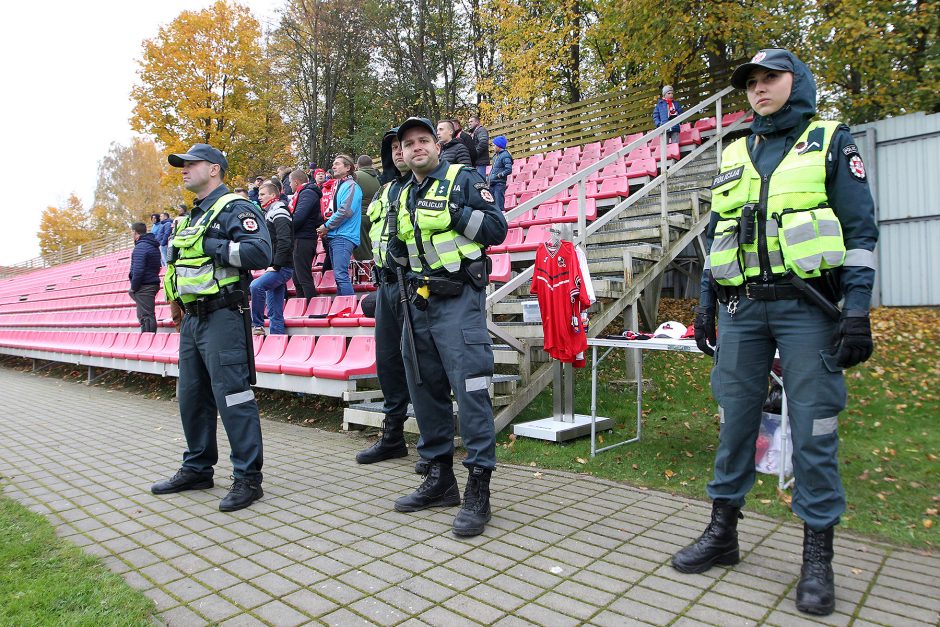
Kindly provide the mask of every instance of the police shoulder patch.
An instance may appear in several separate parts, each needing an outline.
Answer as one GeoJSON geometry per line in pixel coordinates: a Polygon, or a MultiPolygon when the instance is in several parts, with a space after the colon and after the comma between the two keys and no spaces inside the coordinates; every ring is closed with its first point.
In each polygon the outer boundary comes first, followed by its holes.
{"type": "Polygon", "coordinates": [[[488,188],[484,188],[479,190],[479,194],[484,201],[490,203],[495,203],[495,198],[491,192],[488,188]]]}
{"type": "Polygon", "coordinates": [[[846,157],[850,156],[854,154],[858,154],[859,151],[855,143],[846,145],[842,150],[842,152],[846,157]]]}
{"type": "Polygon", "coordinates": [[[487,183],[483,181],[481,181],[473,184],[473,185],[476,190],[489,189],[489,187],[487,183]]]}
{"type": "Polygon", "coordinates": [[[246,219],[247,218],[252,218],[256,217],[254,213],[251,211],[242,211],[237,215],[237,219],[242,220],[246,219]]]}
{"type": "Polygon", "coordinates": [[[249,233],[253,233],[259,231],[259,226],[255,216],[250,217],[246,217],[241,219],[241,226],[244,231],[249,233]]]}
{"type": "Polygon", "coordinates": [[[864,164],[862,158],[857,154],[848,155],[848,168],[853,177],[859,180],[866,180],[866,173],[864,164]]]}

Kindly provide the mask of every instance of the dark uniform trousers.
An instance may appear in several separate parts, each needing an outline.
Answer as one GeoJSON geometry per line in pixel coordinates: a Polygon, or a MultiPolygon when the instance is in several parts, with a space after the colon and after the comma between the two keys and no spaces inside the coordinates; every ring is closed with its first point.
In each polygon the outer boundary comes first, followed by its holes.
{"type": "Polygon", "coordinates": [[[249,380],[249,371],[243,315],[236,310],[225,308],[209,313],[203,320],[187,313],[181,327],[179,362],[179,405],[187,447],[183,457],[183,467],[210,475],[218,459],[216,435],[219,412],[231,447],[231,459],[235,477],[258,482],[262,480],[262,442],[259,412],[249,380]]]}
{"type": "Polygon", "coordinates": [[[845,495],[838,470],[838,415],[847,403],[843,371],[825,366],[821,352],[831,348],[837,325],[816,306],[802,299],[759,301],[741,298],[733,317],[724,305],[718,304],[719,332],[711,385],[721,413],[720,439],[715,461],[715,476],[706,489],[710,498],[728,501],[730,505],[741,507],[755,480],[755,451],[763,404],[768,391],[768,377],[775,351],[779,349],[793,444],[794,477],[793,510],[812,529],[819,531],[837,523],[845,508],[845,495]]]}
{"type": "Polygon", "coordinates": [[[493,469],[495,465],[495,428],[489,389],[493,374],[494,364],[489,334],[485,325],[485,293],[465,284],[460,295],[452,297],[430,295],[427,309],[423,312],[410,305],[415,345],[422,385],[415,385],[408,338],[403,337],[402,350],[409,389],[421,435],[417,450],[423,459],[452,463],[454,451],[454,426],[451,389],[457,401],[460,433],[467,453],[464,465],[493,469]]]}
{"type": "Polygon", "coordinates": [[[378,283],[375,316],[375,341],[378,379],[384,398],[383,412],[386,416],[405,417],[410,399],[402,354],[402,335],[403,319],[400,301],[400,290],[397,282],[386,281],[384,276],[378,283]]]}

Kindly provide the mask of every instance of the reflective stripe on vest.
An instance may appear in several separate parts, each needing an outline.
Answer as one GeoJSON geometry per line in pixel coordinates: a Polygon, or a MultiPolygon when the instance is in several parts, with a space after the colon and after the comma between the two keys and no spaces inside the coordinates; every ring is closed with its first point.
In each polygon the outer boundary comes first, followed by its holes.
{"type": "Polygon", "coordinates": [[[477,259],[482,255],[482,245],[449,228],[450,222],[450,196],[458,174],[464,166],[459,164],[450,164],[444,180],[431,185],[422,197],[418,198],[413,217],[408,208],[408,199],[412,182],[401,190],[399,198],[398,236],[406,244],[409,255],[409,264],[412,270],[419,272],[423,270],[423,265],[419,251],[418,243],[415,237],[416,229],[421,232],[421,246],[430,270],[443,268],[450,272],[459,271],[462,258],[477,259]]]}
{"type": "Polygon", "coordinates": [[[203,241],[206,231],[221,212],[231,201],[244,199],[240,195],[229,193],[219,198],[207,212],[203,214],[193,226],[189,226],[189,216],[179,223],[170,244],[179,251],[176,260],[168,267],[164,280],[164,286],[168,299],[179,299],[186,303],[191,302],[202,296],[210,296],[218,294],[223,287],[238,282],[240,274],[239,269],[231,266],[218,266],[211,257],[203,253],[203,241]]]}
{"type": "MultiPolygon", "coordinates": [[[[840,122],[812,122],[771,175],[768,183],[766,217],[762,225],[756,223],[758,212],[754,212],[753,233],[764,233],[771,273],[777,277],[789,271],[803,278],[819,277],[824,270],[841,266],[845,258],[845,247],[840,223],[828,203],[826,191],[826,160],[831,142],[840,122]]],[[[724,285],[739,285],[760,274],[759,236],[750,243],[740,243],[742,207],[746,204],[756,204],[760,202],[761,178],[753,164],[747,149],[746,140],[742,138],[729,145],[723,153],[721,169],[712,186],[712,210],[720,215],[709,257],[711,272],[716,281],[724,285]]]]}
{"type": "MultiPolygon", "coordinates": [[[[383,187],[381,195],[368,206],[368,215],[371,222],[370,237],[373,244],[372,252],[375,263],[378,267],[384,267],[388,253],[388,246],[390,222],[387,218],[390,205],[390,196],[391,188],[394,182],[390,182],[383,187]]],[[[409,259],[402,257],[393,257],[394,261],[401,266],[405,266],[409,259]]]]}

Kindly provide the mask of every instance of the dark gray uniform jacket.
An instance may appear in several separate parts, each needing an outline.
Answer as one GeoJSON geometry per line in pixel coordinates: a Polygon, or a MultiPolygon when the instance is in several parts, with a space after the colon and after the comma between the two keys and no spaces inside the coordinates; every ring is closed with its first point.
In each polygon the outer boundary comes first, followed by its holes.
{"type": "MultiPolygon", "coordinates": [[[[272,262],[272,249],[270,237],[264,218],[255,204],[247,200],[237,200],[231,202],[217,217],[207,231],[203,241],[203,249],[206,255],[211,256],[217,264],[240,268],[246,271],[267,268],[272,262]]],[[[197,200],[191,214],[191,224],[195,224],[204,213],[210,209],[216,200],[230,191],[223,183],[203,199],[197,200]]]]}
{"type": "MultiPolygon", "coordinates": [[[[874,215],[874,204],[866,174],[856,174],[849,166],[850,160],[858,156],[858,150],[847,126],[841,125],[833,137],[827,157],[826,174],[826,188],[829,201],[842,225],[845,245],[848,252],[845,266],[835,271],[845,300],[843,310],[869,310],[875,275],[875,268],[865,265],[853,265],[854,251],[873,251],[878,238],[878,230],[874,215]]],[[[761,176],[772,174],[816,115],[816,86],[814,78],[805,64],[791,54],[794,69],[793,84],[790,98],[780,110],[768,116],[755,115],[751,128],[752,134],[746,141],[753,164],[761,176]]],[[[704,271],[702,281],[701,306],[711,306],[714,302],[714,295],[710,288],[710,271],[704,271]]],[[[719,215],[713,212],[706,233],[706,247],[710,249],[719,215]]]]}

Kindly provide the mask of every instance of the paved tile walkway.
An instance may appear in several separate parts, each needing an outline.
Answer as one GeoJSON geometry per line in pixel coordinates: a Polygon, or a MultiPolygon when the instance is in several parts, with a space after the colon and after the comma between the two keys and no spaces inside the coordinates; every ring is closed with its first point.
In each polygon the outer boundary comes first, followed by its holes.
{"type": "MultiPolygon", "coordinates": [[[[793,597],[799,570],[800,528],[751,514],[740,524],[744,562],[733,569],[717,568],[703,575],[681,575],[667,565],[671,554],[699,533],[709,515],[707,504],[567,473],[501,466],[493,477],[495,515],[484,536],[460,541],[449,532],[455,509],[403,514],[392,511],[392,500],[417,486],[412,457],[370,466],[357,466],[352,456],[364,444],[363,438],[265,421],[265,498],[250,509],[230,514],[216,510],[231,471],[221,431],[222,456],[216,489],[155,498],[149,491],[150,483],[175,471],[183,448],[176,404],[0,368],[0,454],[5,493],[48,517],[63,537],[81,546],[155,601],[161,620],[170,625],[326,624],[503,625],[624,625],[641,623],[687,625],[797,625],[814,623],[794,610],[793,597]]],[[[831,625],[936,625],[940,619],[940,555],[893,548],[837,534],[837,612],[820,622],[831,625]]]]}

